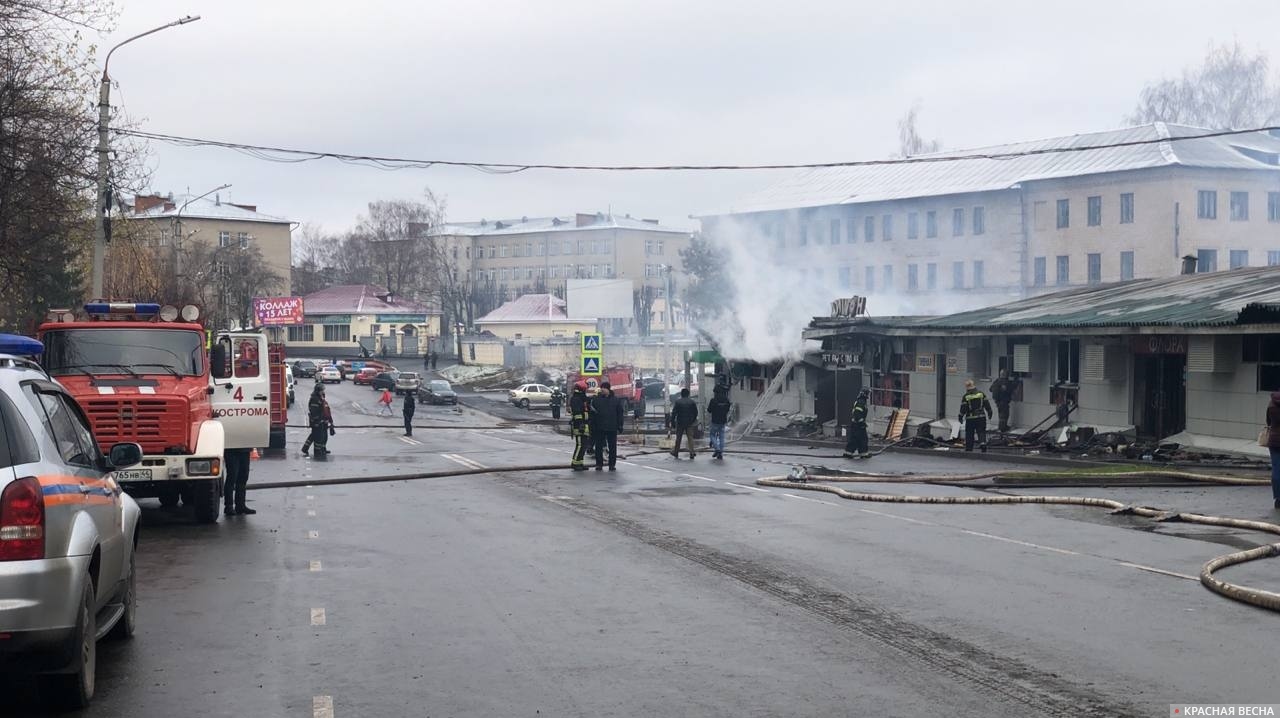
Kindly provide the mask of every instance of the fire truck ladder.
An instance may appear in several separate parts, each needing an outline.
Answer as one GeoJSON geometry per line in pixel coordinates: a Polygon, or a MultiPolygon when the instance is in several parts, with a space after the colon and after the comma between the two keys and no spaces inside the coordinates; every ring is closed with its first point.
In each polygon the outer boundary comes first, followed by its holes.
{"type": "Polygon", "coordinates": [[[780,388],[796,363],[795,359],[789,358],[784,362],[775,376],[766,388],[763,397],[756,404],[749,415],[740,434],[736,435],[735,441],[741,440],[750,434],[756,428],[763,416],[772,406],[780,388]]]}

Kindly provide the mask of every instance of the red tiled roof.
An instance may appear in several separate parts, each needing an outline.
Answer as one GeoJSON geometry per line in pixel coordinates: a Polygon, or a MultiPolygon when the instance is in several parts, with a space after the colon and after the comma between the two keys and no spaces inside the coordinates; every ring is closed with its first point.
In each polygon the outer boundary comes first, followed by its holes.
{"type": "Polygon", "coordinates": [[[374,285],[340,285],[321,290],[304,297],[304,310],[305,314],[420,314],[441,314],[438,310],[432,309],[425,305],[400,296],[392,296],[385,299],[379,297],[387,295],[386,291],[374,285]]]}
{"type": "Polygon", "coordinates": [[[550,294],[527,294],[508,302],[481,318],[476,320],[476,324],[515,322],[561,322],[588,323],[595,320],[571,319],[567,317],[566,302],[550,294]]]}

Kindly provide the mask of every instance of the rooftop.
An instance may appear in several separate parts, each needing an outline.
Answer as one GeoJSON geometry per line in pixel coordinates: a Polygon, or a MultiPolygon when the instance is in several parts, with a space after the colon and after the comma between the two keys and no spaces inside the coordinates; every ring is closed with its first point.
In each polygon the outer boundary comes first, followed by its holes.
{"type": "Polygon", "coordinates": [[[556,323],[594,323],[595,319],[570,319],[567,314],[566,301],[550,294],[526,294],[504,304],[488,314],[476,320],[476,324],[547,322],[556,323]]]}
{"type": "Polygon", "coordinates": [[[404,297],[388,295],[386,290],[374,285],[363,285],[342,285],[330,287],[311,294],[304,297],[304,313],[309,315],[344,314],[440,314],[439,310],[432,309],[426,305],[404,297]]]}
{"type": "Polygon", "coordinates": [[[501,236],[531,233],[564,232],[609,229],[624,229],[673,234],[689,234],[692,230],[660,226],[656,220],[646,220],[604,213],[580,213],[575,215],[548,217],[523,217],[515,219],[485,220],[478,222],[446,223],[438,234],[457,236],[501,236]]]}
{"type": "Polygon", "coordinates": [[[859,203],[1011,189],[1024,182],[1173,166],[1274,171],[1280,168],[1280,138],[1261,132],[1206,138],[1196,136],[1210,131],[1201,128],[1157,122],[1127,128],[965,150],[953,150],[915,157],[936,158],[971,155],[976,157],[946,161],[804,169],[766,188],[742,198],[727,207],[704,213],[708,216],[859,203]],[[1065,151],[1074,148],[1142,141],[1150,144],[1065,151]],[[1021,155],[996,159],[983,155],[1021,155]],[[1169,141],[1181,137],[1196,137],[1179,141],[1169,141]]]}
{"type": "Polygon", "coordinates": [[[816,318],[811,325],[812,338],[836,333],[828,330],[857,327],[897,330],[916,334],[960,332],[973,330],[1062,329],[1168,327],[1191,328],[1280,323],[1280,266],[1268,266],[1094,285],[1047,294],[1002,305],[941,316],[907,317],[867,317],[855,319],[816,318]]]}
{"type": "Polygon", "coordinates": [[[132,203],[124,202],[124,208],[133,217],[163,218],[180,216],[184,218],[203,219],[216,219],[280,224],[288,224],[292,222],[285,218],[258,212],[256,205],[221,201],[220,195],[216,194],[206,197],[194,198],[190,195],[170,195],[165,196],[155,195],[140,195],[135,197],[132,203]]]}

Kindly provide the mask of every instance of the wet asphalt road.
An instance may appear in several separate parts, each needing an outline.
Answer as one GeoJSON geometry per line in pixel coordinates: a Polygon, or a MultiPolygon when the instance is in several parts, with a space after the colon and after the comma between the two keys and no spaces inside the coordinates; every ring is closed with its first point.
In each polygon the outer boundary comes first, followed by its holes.
{"type": "MultiPolygon", "coordinates": [[[[755,487],[755,477],[785,473],[785,466],[731,455],[725,462],[676,460],[661,454],[628,457],[615,473],[526,472],[403,482],[251,492],[258,514],[198,527],[183,510],[168,512],[147,500],[140,556],[140,632],[132,642],[100,646],[98,695],[89,716],[541,716],[1165,715],[1170,702],[1280,703],[1273,643],[1280,617],[1214,596],[1193,580],[1203,561],[1260,538],[1235,531],[1152,524],[1082,507],[957,507],[852,503],[821,494],[755,487]]],[[[304,458],[296,452],[306,430],[292,430],[288,456],[254,461],[251,482],[568,462],[569,440],[539,428],[509,429],[467,409],[420,406],[416,422],[454,428],[420,429],[407,441],[387,419],[373,418],[373,391],[345,383],[328,391],[339,424],[385,424],[387,428],[340,429],[327,462],[304,458]]],[[[1273,520],[1267,488],[1124,489],[1054,489],[1056,493],[1111,496],[1157,505],[1273,520]]],[[[885,454],[866,465],[884,471],[969,472],[975,464],[953,459],[885,454]]],[[[1280,560],[1227,570],[1227,577],[1275,590],[1280,584],[1280,560]]],[[[947,487],[870,485],[867,490],[938,494],[972,492],[947,487]]]]}

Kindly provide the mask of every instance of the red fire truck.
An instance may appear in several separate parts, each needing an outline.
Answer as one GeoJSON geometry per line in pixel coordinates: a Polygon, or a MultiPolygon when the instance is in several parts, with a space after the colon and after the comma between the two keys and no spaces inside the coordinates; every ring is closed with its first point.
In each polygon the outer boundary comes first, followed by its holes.
{"type": "Polygon", "coordinates": [[[141,465],[117,472],[116,479],[134,497],[158,497],[164,506],[175,506],[179,500],[194,507],[197,520],[208,524],[217,520],[222,489],[224,449],[282,445],[286,415],[283,347],[270,347],[263,332],[223,332],[211,337],[200,322],[200,310],[191,304],[182,308],[141,303],[97,302],[85,305],[83,315],[55,309],[37,332],[45,347],[43,366],[75,396],[90,420],[95,438],[102,448],[125,441],[141,444],[145,455],[141,465]]]}
{"type": "Polygon", "coordinates": [[[605,368],[600,376],[585,376],[575,371],[568,374],[567,384],[571,389],[579,380],[587,385],[587,396],[593,396],[598,392],[600,384],[605,381],[609,382],[615,395],[622,399],[625,407],[629,411],[632,402],[637,398],[633,379],[635,375],[633,367],[629,365],[612,365],[605,368]]]}

